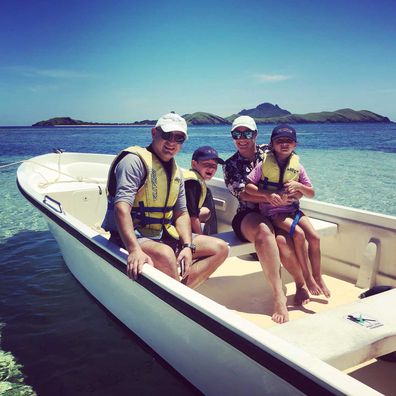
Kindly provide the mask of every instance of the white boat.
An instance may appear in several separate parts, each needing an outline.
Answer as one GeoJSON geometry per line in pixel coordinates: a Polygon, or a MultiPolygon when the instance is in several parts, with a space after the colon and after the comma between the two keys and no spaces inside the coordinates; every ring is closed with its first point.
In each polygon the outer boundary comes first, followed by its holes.
{"type": "Polygon", "coordinates": [[[305,307],[292,307],[294,285],[286,271],[281,272],[290,307],[290,322],[278,326],[271,321],[271,294],[259,264],[249,253],[253,251],[253,244],[238,242],[231,231],[230,223],[238,203],[226,189],[221,179],[212,180],[210,186],[215,200],[220,236],[230,243],[230,258],[197,290],[190,289],[146,264],[137,282],[126,277],[126,251],[110,243],[107,235],[100,227],[106,208],[106,178],[113,156],[107,155],[72,153],[53,153],[33,158],[23,163],[17,170],[17,184],[23,196],[41,212],[58,244],[67,265],[72,273],[93,296],[198,389],[208,395],[249,395],[344,394],[353,395],[390,394],[396,390],[395,363],[381,360],[378,356],[395,353],[396,345],[396,288],[362,299],[358,295],[375,285],[396,286],[396,217],[388,216],[310,200],[302,200],[302,208],[311,218],[322,236],[322,265],[325,279],[332,292],[330,300],[315,296],[305,307]]]}

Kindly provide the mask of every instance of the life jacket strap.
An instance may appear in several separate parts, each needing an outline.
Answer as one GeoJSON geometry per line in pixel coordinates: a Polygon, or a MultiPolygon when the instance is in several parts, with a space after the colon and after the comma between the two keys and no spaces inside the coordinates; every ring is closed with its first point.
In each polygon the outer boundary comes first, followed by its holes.
{"type": "Polygon", "coordinates": [[[290,228],[289,235],[291,237],[293,237],[295,230],[296,227],[298,223],[300,218],[301,218],[302,212],[299,210],[298,210],[293,220],[292,224],[290,228]]]}
{"type": "Polygon", "coordinates": [[[264,177],[264,179],[260,180],[258,187],[263,190],[268,190],[270,186],[271,187],[275,187],[278,191],[282,190],[283,186],[283,183],[274,182],[270,182],[268,179],[268,177],[264,177]]]}
{"type": "Polygon", "coordinates": [[[165,208],[145,206],[143,200],[138,202],[139,207],[133,207],[131,211],[132,219],[135,220],[139,220],[141,226],[156,224],[171,224],[172,220],[171,219],[161,218],[156,219],[145,215],[145,213],[149,212],[154,213],[164,213],[172,210],[172,207],[165,207],[165,208]]]}

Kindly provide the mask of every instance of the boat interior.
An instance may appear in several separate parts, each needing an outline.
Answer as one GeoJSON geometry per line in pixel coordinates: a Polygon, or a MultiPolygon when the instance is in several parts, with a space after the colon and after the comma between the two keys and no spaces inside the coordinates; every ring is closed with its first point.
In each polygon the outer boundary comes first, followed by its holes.
{"type": "MultiPolygon", "coordinates": [[[[294,306],[295,286],[292,278],[283,267],[281,272],[290,318],[289,323],[277,325],[271,319],[273,309],[271,291],[254,251],[254,244],[238,242],[233,234],[230,223],[238,203],[226,189],[222,180],[214,179],[209,183],[215,201],[218,224],[218,236],[230,243],[230,256],[218,269],[197,291],[258,326],[297,345],[380,392],[389,395],[396,393],[396,311],[392,305],[396,301],[396,283],[395,248],[396,226],[394,218],[308,200],[302,200],[302,209],[310,217],[321,236],[322,270],[326,284],[331,292],[331,297],[313,296],[305,306],[294,306]],[[360,294],[379,284],[395,288],[360,300],[360,294]],[[347,316],[362,315],[354,324],[347,316]]],[[[107,203],[105,190],[108,167],[113,157],[109,156],[104,163],[96,163],[95,157],[84,164],[74,161],[63,165],[55,157],[50,172],[32,164],[38,174],[35,185],[38,194],[49,197],[49,206],[59,205],[60,210],[91,228],[93,232],[107,238],[107,234],[100,226],[105,213],[107,203]]]]}

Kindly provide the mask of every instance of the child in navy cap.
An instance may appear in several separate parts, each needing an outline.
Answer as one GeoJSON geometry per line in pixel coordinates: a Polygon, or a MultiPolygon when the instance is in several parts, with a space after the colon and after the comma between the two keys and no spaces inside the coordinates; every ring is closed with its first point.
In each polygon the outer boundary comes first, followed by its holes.
{"type": "Polygon", "coordinates": [[[185,189],[186,193],[187,207],[191,220],[192,232],[198,234],[212,234],[217,232],[217,223],[214,202],[210,191],[205,182],[213,178],[217,170],[218,164],[223,164],[224,162],[218,155],[217,151],[212,146],[202,146],[195,150],[192,156],[191,169],[183,172],[183,176],[185,181],[185,189]],[[205,223],[204,230],[202,231],[201,223],[205,223]]]}

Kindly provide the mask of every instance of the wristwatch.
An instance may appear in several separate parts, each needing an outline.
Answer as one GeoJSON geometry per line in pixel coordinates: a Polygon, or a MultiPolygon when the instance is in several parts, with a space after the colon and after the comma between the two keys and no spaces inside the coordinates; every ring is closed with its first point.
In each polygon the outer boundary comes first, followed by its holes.
{"type": "Polygon", "coordinates": [[[182,245],[182,249],[186,248],[190,248],[193,255],[195,253],[196,249],[196,245],[192,243],[185,243],[182,245]]]}

